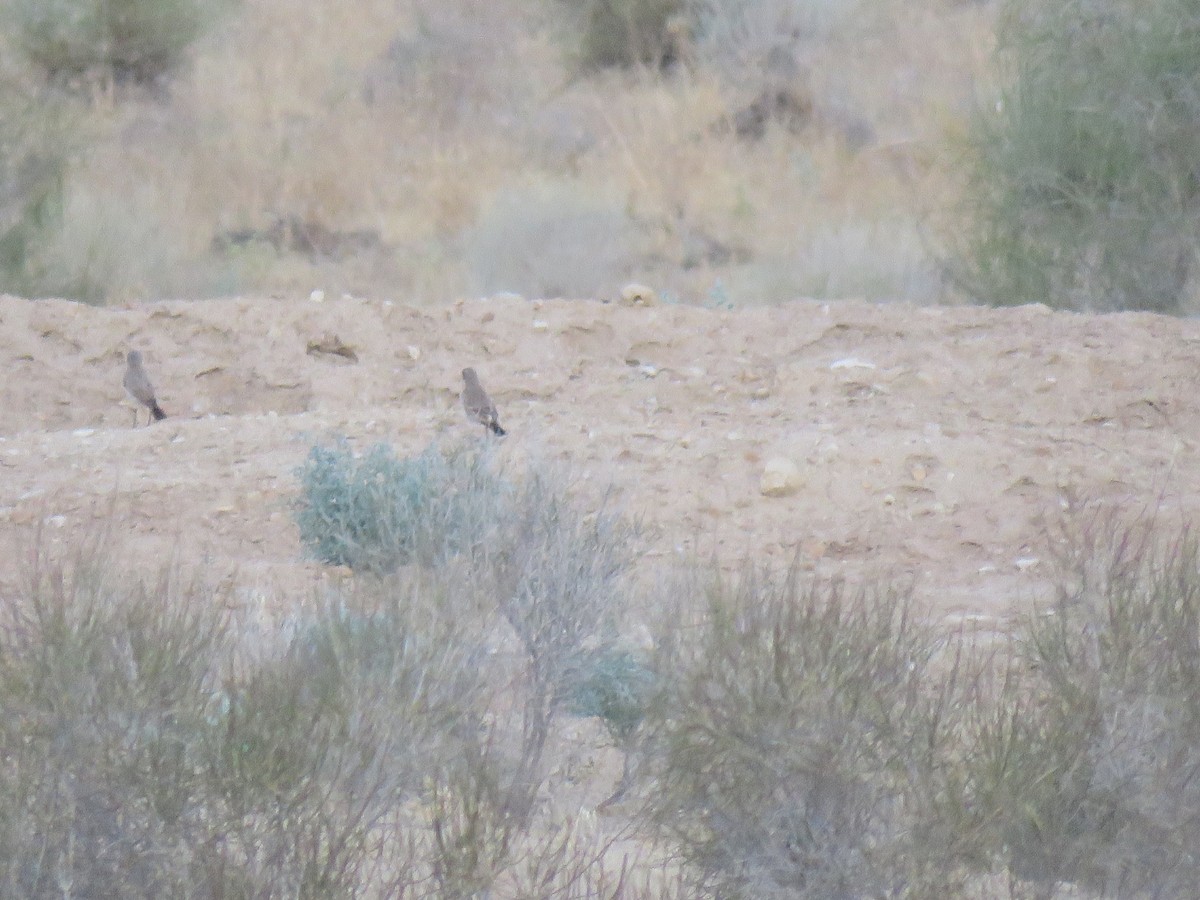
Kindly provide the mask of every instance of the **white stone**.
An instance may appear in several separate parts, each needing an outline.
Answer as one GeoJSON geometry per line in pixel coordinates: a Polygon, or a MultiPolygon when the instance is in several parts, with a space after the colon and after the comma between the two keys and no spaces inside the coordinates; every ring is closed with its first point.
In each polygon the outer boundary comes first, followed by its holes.
{"type": "Polygon", "coordinates": [[[760,491],[763,495],[773,497],[787,496],[796,493],[804,487],[805,481],[798,467],[789,459],[782,457],[775,457],[768,460],[760,480],[760,491]]]}
{"type": "Polygon", "coordinates": [[[875,369],[876,367],[874,363],[856,358],[852,357],[835,360],[830,366],[831,370],[859,368],[868,369],[875,369]]]}
{"type": "Polygon", "coordinates": [[[620,296],[622,304],[628,306],[641,306],[648,307],[658,305],[658,298],[656,292],[651,288],[641,284],[631,283],[626,285],[621,289],[620,296]]]}

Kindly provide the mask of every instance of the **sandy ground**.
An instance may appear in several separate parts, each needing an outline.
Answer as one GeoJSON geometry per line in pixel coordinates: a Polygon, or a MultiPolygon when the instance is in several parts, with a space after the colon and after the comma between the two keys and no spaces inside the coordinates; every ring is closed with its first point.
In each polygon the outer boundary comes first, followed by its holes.
{"type": "Polygon", "coordinates": [[[625,308],[587,301],[526,301],[512,296],[422,308],[377,300],[237,299],[168,302],[118,309],[0,296],[0,539],[5,541],[0,583],[11,588],[39,521],[48,540],[65,543],[112,520],[134,563],[152,568],[170,554],[234,577],[244,600],[286,607],[311,595],[325,575],[303,557],[287,506],[297,490],[295,471],[313,444],[344,435],[358,448],[386,440],[404,454],[437,442],[483,439],[457,405],[462,367],[478,368],[510,433],[501,452],[519,462],[567,462],[584,492],[611,489],[621,507],[646,525],[648,561],[685,559],[694,548],[732,565],[745,556],[782,563],[795,556],[818,573],[915,575],[918,593],[945,619],[1002,617],[1046,589],[1045,523],[1082,499],[1195,514],[1200,503],[1200,392],[1196,388],[1200,322],[1137,314],[1094,316],[1054,313],[1040,306],[1001,310],[797,302],[770,308],[718,311],[687,307],[625,308]],[[125,351],[141,348],[168,420],[134,429],[121,385],[125,351]],[[794,461],[805,482],[791,497],[765,497],[759,491],[764,465],[778,455],[794,461]],[[312,347],[339,343],[352,349],[356,362],[312,347]]]}

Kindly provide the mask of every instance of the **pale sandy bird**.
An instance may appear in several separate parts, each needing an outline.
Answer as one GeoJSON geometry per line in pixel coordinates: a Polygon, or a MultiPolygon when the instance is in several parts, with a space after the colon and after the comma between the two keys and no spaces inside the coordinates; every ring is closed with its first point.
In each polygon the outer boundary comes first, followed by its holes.
{"type": "MultiPolygon", "coordinates": [[[[129,397],[138,405],[146,407],[155,422],[164,419],[166,415],[157,402],[153,386],[143,366],[141,351],[133,350],[127,354],[127,367],[123,381],[123,385],[129,397]]],[[[137,409],[135,405],[134,414],[134,421],[135,427],[137,422],[137,409]]]]}
{"type": "Polygon", "coordinates": [[[496,407],[480,383],[477,374],[473,368],[465,368],[462,373],[465,384],[462,394],[463,405],[468,415],[472,420],[481,423],[497,436],[503,436],[507,432],[499,425],[496,407]]]}

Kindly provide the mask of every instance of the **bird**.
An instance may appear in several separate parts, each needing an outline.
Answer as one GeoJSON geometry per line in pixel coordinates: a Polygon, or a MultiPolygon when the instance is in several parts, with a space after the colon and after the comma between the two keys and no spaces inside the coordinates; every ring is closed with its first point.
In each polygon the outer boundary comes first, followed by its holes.
{"type": "MultiPolygon", "coordinates": [[[[141,351],[131,350],[127,356],[127,367],[123,380],[123,385],[128,395],[137,405],[146,407],[154,421],[159,421],[167,417],[157,402],[153,386],[143,366],[141,351]]],[[[134,410],[134,426],[137,422],[137,406],[134,410]]]]}
{"type": "Polygon", "coordinates": [[[507,433],[500,425],[498,421],[498,414],[495,405],[481,385],[477,374],[473,368],[465,368],[462,373],[465,384],[462,394],[462,402],[469,418],[482,424],[497,436],[503,436],[507,433]]]}

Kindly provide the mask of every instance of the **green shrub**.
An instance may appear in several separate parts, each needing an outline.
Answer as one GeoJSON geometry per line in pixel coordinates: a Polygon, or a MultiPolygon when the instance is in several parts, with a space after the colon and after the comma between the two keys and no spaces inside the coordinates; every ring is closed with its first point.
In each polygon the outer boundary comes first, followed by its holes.
{"type": "Polygon", "coordinates": [[[581,671],[588,669],[594,657],[607,651],[617,636],[617,618],[626,598],[622,583],[632,566],[637,528],[606,508],[590,509],[568,494],[565,478],[552,471],[529,471],[504,510],[501,521],[474,563],[495,603],[539,673],[556,706],[568,699],[581,671]]]}
{"type": "MultiPolygon", "coordinates": [[[[453,565],[413,568],[399,577],[354,580],[347,593],[258,630],[228,603],[170,569],[148,584],[116,579],[111,551],[102,543],[61,562],[35,548],[25,587],[0,610],[0,897],[475,897],[499,882],[561,886],[562,896],[576,896],[579,883],[598,887],[587,896],[656,896],[620,893],[607,879],[606,843],[543,827],[541,797],[552,771],[543,754],[571,675],[610,646],[628,556],[620,521],[567,500],[563,480],[534,473],[516,490],[486,476],[459,484],[464,521],[487,521],[496,528],[453,565]]],[[[460,475],[484,470],[457,457],[441,462],[460,475]]]]}
{"type": "Polygon", "coordinates": [[[101,545],[62,562],[36,552],[21,596],[5,601],[0,631],[0,759],[0,895],[7,897],[310,897],[405,896],[436,867],[435,853],[419,840],[420,824],[400,816],[405,804],[419,799],[465,758],[486,781],[492,773],[472,756],[495,688],[489,684],[481,631],[435,587],[358,598],[376,611],[358,614],[339,600],[286,621],[267,635],[231,626],[229,603],[171,571],[152,583],[131,584],[112,578],[107,549],[101,545]]]}
{"type": "Polygon", "coordinates": [[[228,682],[208,747],[206,785],[225,816],[218,868],[240,861],[240,869],[256,883],[289,896],[358,896],[381,878],[418,880],[417,868],[431,866],[393,817],[404,804],[423,797],[448,764],[463,754],[462,743],[481,729],[487,694],[477,635],[432,591],[412,591],[371,613],[355,612],[339,601],[287,621],[278,647],[249,650],[240,677],[228,682]]]}
{"type": "Polygon", "coordinates": [[[198,587],[166,577],[141,586],[120,587],[110,579],[100,555],[86,551],[64,564],[37,551],[20,597],[6,600],[0,636],[0,759],[0,894],[13,897],[112,896],[131,897],[188,896],[194,884],[193,855],[179,850],[204,847],[212,838],[212,812],[204,803],[203,748],[211,719],[219,706],[221,652],[229,640],[228,618],[220,601],[198,587]]]}
{"type": "Polygon", "coordinates": [[[645,714],[650,692],[654,683],[653,672],[628,651],[613,649],[593,658],[574,684],[571,699],[571,712],[576,716],[601,718],[619,746],[624,744],[640,724],[645,714]]]}
{"type": "Polygon", "coordinates": [[[493,520],[493,505],[499,502],[505,487],[489,470],[486,456],[461,453],[447,455],[433,447],[416,457],[399,459],[388,445],[378,444],[359,460],[345,443],[331,448],[314,447],[298,474],[302,490],[294,509],[302,543],[314,560],[368,572],[385,573],[414,562],[433,564],[474,546],[493,520]]]}
{"type": "Polygon", "coordinates": [[[637,764],[641,761],[641,728],[657,684],[654,672],[629,652],[613,647],[594,654],[575,678],[570,699],[570,710],[574,715],[600,718],[616,747],[623,753],[622,775],[614,791],[605,803],[621,801],[636,782],[637,764]]]}
{"type": "MultiPolygon", "coordinates": [[[[903,895],[956,896],[958,861],[953,811],[957,797],[947,774],[956,736],[947,713],[952,697],[938,668],[934,634],[919,622],[909,589],[888,584],[856,595],[837,582],[803,582],[794,570],[783,577],[747,572],[735,589],[719,580],[705,591],[707,601],[696,622],[675,615],[659,641],[655,670],[661,684],[648,713],[652,773],[648,803],[661,830],[676,846],[710,896],[767,898],[892,896],[896,885],[908,885],[903,895]]],[[[678,609],[695,605],[682,591],[678,609]]]]}
{"type": "Polygon", "coordinates": [[[228,0],[12,0],[6,14],[15,46],[34,67],[55,83],[69,84],[101,78],[118,83],[155,85],[177,68],[188,49],[232,3],[228,0]]]}
{"type": "Polygon", "coordinates": [[[989,706],[987,720],[978,720],[968,756],[972,801],[991,818],[995,846],[1015,876],[1046,884],[1069,882],[1106,896],[1189,896],[1200,878],[1200,843],[1193,825],[1200,813],[1200,634],[1200,547],[1188,527],[1171,533],[1148,521],[1129,523],[1106,513],[1090,515],[1064,536],[1057,601],[1026,622],[1017,652],[989,706]]]}
{"type": "Polygon", "coordinates": [[[27,293],[37,279],[41,247],[61,227],[66,174],[74,141],[70,112],[58,98],[23,90],[21,85],[0,83],[0,244],[0,276],[5,291],[27,293]]]}
{"type": "Polygon", "coordinates": [[[635,558],[637,528],[603,506],[593,509],[569,494],[567,478],[556,469],[530,468],[495,519],[498,525],[478,547],[471,560],[471,579],[486,608],[497,610],[520,650],[519,670],[525,688],[520,698],[520,767],[511,779],[506,814],[524,822],[532,811],[537,789],[545,777],[543,751],[556,722],[569,703],[582,674],[613,648],[619,636],[618,626],[627,602],[626,580],[635,558]]]}
{"type": "Polygon", "coordinates": [[[677,29],[684,7],[684,0],[588,0],[581,49],[582,63],[588,67],[604,68],[643,65],[658,67],[672,61],[679,47],[677,29]]]}
{"type": "Polygon", "coordinates": [[[1178,313],[1184,304],[1194,268],[1194,249],[1200,236],[1200,187],[1195,170],[1200,144],[1200,6],[1195,0],[1008,0],[999,30],[999,59],[1004,83],[996,103],[981,106],[970,139],[965,238],[956,244],[958,257],[951,267],[966,290],[983,302],[1001,305],[1041,302],[1057,307],[1092,310],[1143,309],[1178,313]]]}

